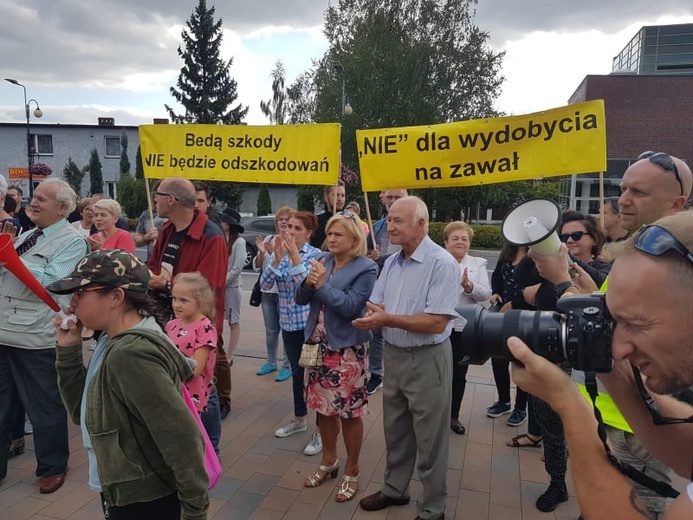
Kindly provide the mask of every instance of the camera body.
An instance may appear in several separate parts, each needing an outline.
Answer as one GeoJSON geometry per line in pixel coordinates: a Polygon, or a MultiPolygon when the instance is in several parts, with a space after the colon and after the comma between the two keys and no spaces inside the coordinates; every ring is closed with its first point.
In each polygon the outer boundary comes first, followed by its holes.
{"type": "Polygon", "coordinates": [[[492,357],[514,360],[507,348],[508,337],[516,336],[525,342],[533,352],[555,363],[567,362],[573,369],[585,371],[610,372],[612,365],[611,344],[613,321],[607,310],[604,293],[594,293],[588,296],[574,296],[557,300],[558,312],[511,310],[502,314],[491,312],[477,305],[466,305],[457,307],[457,312],[468,321],[462,332],[462,344],[464,349],[463,364],[482,364],[492,357]]]}

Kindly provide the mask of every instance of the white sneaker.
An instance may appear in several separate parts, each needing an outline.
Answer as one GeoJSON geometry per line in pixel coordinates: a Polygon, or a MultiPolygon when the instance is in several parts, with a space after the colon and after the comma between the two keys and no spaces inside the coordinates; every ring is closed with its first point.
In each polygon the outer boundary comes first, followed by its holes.
{"type": "Polygon", "coordinates": [[[275,431],[275,436],[280,438],[284,438],[307,430],[307,422],[300,422],[293,418],[290,422],[275,431]]]}
{"type": "Polygon", "coordinates": [[[304,454],[311,456],[316,455],[322,452],[323,448],[321,437],[320,433],[315,432],[312,435],[310,442],[306,446],[304,450],[304,454]]]}

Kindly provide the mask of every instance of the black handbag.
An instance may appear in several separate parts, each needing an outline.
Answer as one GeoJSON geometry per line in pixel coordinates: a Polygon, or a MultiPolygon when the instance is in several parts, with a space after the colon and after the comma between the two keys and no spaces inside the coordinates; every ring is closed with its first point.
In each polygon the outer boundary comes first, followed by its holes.
{"type": "Polygon", "coordinates": [[[262,271],[252,289],[249,303],[251,306],[258,307],[261,305],[262,298],[262,294],[260,282],[260,279],[262,275],[262,271]]]}

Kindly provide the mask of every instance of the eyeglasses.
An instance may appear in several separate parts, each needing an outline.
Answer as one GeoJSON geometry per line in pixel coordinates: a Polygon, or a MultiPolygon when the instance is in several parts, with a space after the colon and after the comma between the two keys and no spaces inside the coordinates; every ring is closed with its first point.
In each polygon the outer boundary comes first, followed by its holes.
{"type": "Polygon", "coordinates": [[[666,171],[670,171],[674,173],[676,179],[680,186],[682,196],[684,191],[682,180],[675,162],[669,154],[662,152],[657,152],[647,151],[640,154],[637,158],[639,160],[647,158],[652,163],[660,167],[666,171]]]}
{"type": "Polygon", "coordinates": [[[175,200],[179,200],[177,196],[167,193],[155,191],[154,194],[155,197],[173,197],[175,200]]]}
{"type": "Polygon", "coordinates": [[[693,415],[687,418],[674,418],[662,416],[657,407],[656,403],[652,397],[647,391],[644,385],[639,369],[636,367],[631,365],[634,376],[634,380],[639,393],[650,414],[655,425],[667,425],[687,423],[693,423],[693,415]]]}
{"type": "Polygon", "coordinates": [[[580,240],[587,233],[583,231],[577,231],[563,234],[559,234],[559,237],[560,241],[564,243],[568,241],[568,239],[571,239],[576,242],[580,240]]]}
{"type": "Polygon", "coordinates": [[[647,254],[655,256],[661,256],[671,251],[675,251],[693,264],[693,254],[674,236],[665,228],[658,225],[647,225],[639,232],[635,239],[634,246],[639,250],[647,254]]]}

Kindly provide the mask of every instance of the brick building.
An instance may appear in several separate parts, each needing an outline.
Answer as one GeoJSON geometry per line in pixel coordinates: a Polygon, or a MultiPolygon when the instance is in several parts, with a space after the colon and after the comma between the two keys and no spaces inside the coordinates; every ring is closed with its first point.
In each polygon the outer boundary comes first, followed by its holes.
{"type": "MultiPolygon", "coordinates": [[[[646,150],[667,152],[693,164],[693,59],[693,24],[643,27],[614,60],[612,75],[587,75],[570,98],[569,104],[602,98],[605,102],[607,141],[607,170],[605,174],[605,196],[615,196],[620,193],[619,184],[621,177],[634,158],[646,150]]],[[[597,213],[599,192],[598,174],[585,174],[573,177],[566,190],[566,204],[583,212],[597,213]]]]}

